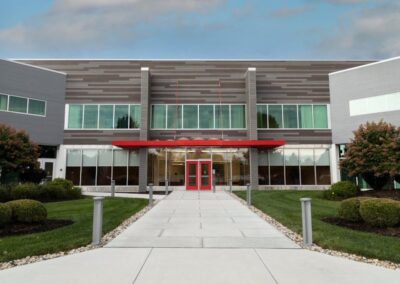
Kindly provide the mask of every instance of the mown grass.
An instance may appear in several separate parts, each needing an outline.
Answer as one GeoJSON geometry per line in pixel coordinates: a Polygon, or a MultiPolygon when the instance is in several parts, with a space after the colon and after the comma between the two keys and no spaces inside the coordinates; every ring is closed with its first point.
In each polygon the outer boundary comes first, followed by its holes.
{"type": "MultiPolygon", "coordinates": [[[[88,198],[70,201],[48,203],[44,204],[48,211],[48,219],[69,219],[75,222],[70,225],[50,231],[18,236],[0,237],[0,262],[8,261],[25,257],[70,250],[91,243],[92,237],[93,199],[88,198]]],[[[149,202],[145,199],[119,198],[107,198],[104,200],[103,223],[103,234],[112,230],[120,224],[126,219],[146,206],[149,202]]]]}
{"type": "MultiPolygon", "coordinates": [[[[314,242],[322,247],[355,254],[363,256],[396,262],[400,264],[400,239],[396,237],[383,236],[373,233],[357,231],[325,223],[321,219],[325,217],[337,216],[337,209],[339,206],[339,202],[322,199],[322,192],[318,191],[253,191],[252,196],[253,205],[297,233],[301,233],[301,207],[299,199],[303,197],[312,197],[313,235],[314,242]]],[[[241,198],[246,199],[246,192],[234,192],[241,198]]]]}

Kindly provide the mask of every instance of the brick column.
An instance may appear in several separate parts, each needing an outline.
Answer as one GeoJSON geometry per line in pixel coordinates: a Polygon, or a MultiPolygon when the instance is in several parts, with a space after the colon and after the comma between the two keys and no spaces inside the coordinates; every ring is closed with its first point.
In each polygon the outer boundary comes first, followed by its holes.
{"type": "MultiPolygon", "coordinates": [[[[150,104],[149,106],[150,86],[150,75],[148,67],[141,67],[141,110],[140,135],[140,140],[148,140],[149,126],[149,110],[150,104]]],[[[139,191],[143,192],[147,190],[148,153],[147,148],[143,148],[139,150],[139,160],[140,164],[139,171],[139,191]]]]}
{"type": "MultiPolygon", "coordinates": [[[[245,75],[246,89],[247,111],[247,122],[248,136],[247,134],[249,140],[258,140],[257,125],[257,99],[256,76],[256,68],[248,68],[248,69],[245,75]]],[[[253,189],[258,188],[258,150],[255,148],[249,148],[249,174],[250,184],[253,189]]]]}

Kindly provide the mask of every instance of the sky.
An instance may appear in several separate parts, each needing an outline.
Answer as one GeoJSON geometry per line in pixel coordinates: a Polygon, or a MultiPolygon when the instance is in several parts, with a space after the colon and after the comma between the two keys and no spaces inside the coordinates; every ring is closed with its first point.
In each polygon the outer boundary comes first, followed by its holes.
{"type": "Polygon", "coordinates": [[[0,58],[117,58],[150,59],[311,59],[383,59],[400,55],[400,0],[226,0],[31,0],[0,0],[0,58]]]}

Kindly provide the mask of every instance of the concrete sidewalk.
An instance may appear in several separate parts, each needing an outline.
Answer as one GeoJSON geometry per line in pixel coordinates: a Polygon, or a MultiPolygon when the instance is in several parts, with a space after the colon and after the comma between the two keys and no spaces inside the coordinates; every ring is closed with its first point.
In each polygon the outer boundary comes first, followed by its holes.
{"type": "Polygon", "coordinates": [[[400,278],[400,271],[394,271],[302,249],[225,192],[173,192],[104,248],[5,270],[0,272],[0,283],[175,283],[332,283],[397,283],[400,278]]]}

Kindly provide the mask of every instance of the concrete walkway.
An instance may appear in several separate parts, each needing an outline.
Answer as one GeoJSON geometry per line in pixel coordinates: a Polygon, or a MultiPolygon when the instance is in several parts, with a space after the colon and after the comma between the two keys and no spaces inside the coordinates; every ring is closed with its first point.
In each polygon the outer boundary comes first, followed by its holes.
{"type": "Polygon", "coordinates": [[[400,271],[395,271],[301,249],[295,244],[240,203],[224,192],[173,192],[104,248],[6,270],[0,272],[0,283],[158,283],[298,283],[397,283],[400,278],[400,271]]]}

